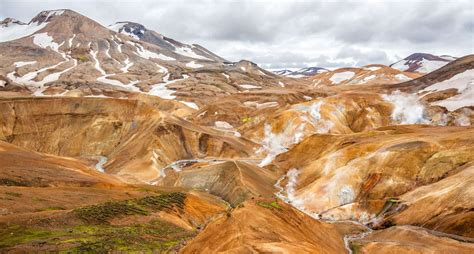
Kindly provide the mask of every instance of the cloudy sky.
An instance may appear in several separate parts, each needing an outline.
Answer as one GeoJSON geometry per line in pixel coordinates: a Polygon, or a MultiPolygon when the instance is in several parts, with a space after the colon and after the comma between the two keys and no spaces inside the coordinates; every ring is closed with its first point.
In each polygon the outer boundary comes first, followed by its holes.
{"type": "Polygon", "coordinates": [[[188,43],[197,43],[205,47],[231,61],[246,59],[253,61],[266,68],[284,68],[314,66],[330,68],[349,66],[359,66],[371,63],[389,64],[414,52],[425,52],[439,55],[446,54],[456,56],[474,53],[474,2],[470,0],[446,0],[442,1],[428,0],[415,1],[411,0],[384,1],[370,0],[348,1],[284,1],[270,0],[250,1],[242,0],[228,1],[197,0],[181,1],[177,0],[123,1],[117,0],[109,1],[31,0],[27,1],[15,0],[0,0],[0,18],[13,17],[27,22],[41,10],[67,8],[72,9],[93,19],[104,25],[112,24],[117,21],[134,21],[174,39],[188,43]]]}

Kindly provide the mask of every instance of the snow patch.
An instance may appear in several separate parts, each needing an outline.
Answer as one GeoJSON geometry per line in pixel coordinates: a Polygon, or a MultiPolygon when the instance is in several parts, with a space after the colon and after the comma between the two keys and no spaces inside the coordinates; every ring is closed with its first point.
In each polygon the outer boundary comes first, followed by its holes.
{"type": "Polygon", "coordinates": [[[243,85],[238,85],[241,87],[247,89],[261,89],[261,87],[259,86],[257,86],[249,84],[241,84],[243,85]]]}
{"type": "Polygon", "coordinates": [[[411,78],[406,76],[407,75],[402,74],[399,74],[395,75],[395,78],[400,81],[407,81],[411,80],[411,78]]]}
{"type": "Polygon", "coordinates": [[[332,83],[333,84],[337,84],[341,83],[341,82],[352,78],[355,74],[354,72],[348,71],[344,71],[346,72],[341,72],[333,74],[330,79],[330,80],[332,83]]]}
{"type": "Polygon", "coordinates": [[[199,68],[204,67],[204,65],[198,64],[194,62],[196,61],[193,61],[186,63],[186,67],[195,68],[199,68]]]}
{"type": "Polygon", "coordinates": [[[371,80],[376,78],[376,75],[372,75],[365,77],[356,84],[364,84],[370,81],[371,80]]]}
{"type": "Polygon", "coordinates": [[[14,63],[15,67],[18,67],[16,68],[28,65],[31,65],[37,63],[37,61],[18,61],[20,62],[16,62],[14,63]]]}
{"type": "Polygon", "coordinates": [[[71,48],[72,46],[73,41],[76,36],[76,34],[74,34],[68,41],[68,47],[71,48]]]}
{"type": "Polygon", "coordinates": [[[372,66],[363,68],[365,70],[372,71],[376,71],[380,69],[381,69],[381,67],[375,66],[372,66]]]}
{"type": "Polygon", "coordinates": [[[223,129],[233,129],[234,127],[232,125],[225,121],[217,121],[213,124],[215,124],[215,127],[223,129]]]}
{"type": "Polygon", "coordinates": [[[204,60],[210,60],[208,61],[212,60],[208,58],[203,56],[199,55],[196,53],[190,48],[186,46],[182,46],[184,47],[175,47],[175,48],[174,52],[181,55],[192,58],[204,60]]]}
{"type": "Polygon", "coordinates": [[[157,64],[155,65],[159,68],[158,71],[160,73],[164,73],[162,74],[168,73],[168,69],[165,67],[161,65],[157,64]]]}
{"type": "Polygon", "coordinates": [[[16,24],[17,23],[12,23],[7,26],[0,26],[0,42],[3,42],[10,41],[22,38],[32,34],[44,28],[48,23],[49,22],[45,22],[41,24],[34,23],[26,25],[16,24]]]}
{"type": "Polygon", "coordinates": [[[123,73],[128,73],[128,69],[135,64],[132,62],[130,62],[129,58],[128,58],[124,60],[125,66],[120,69],[123,73]]]}
{"type": "MultiPolygon", "coordinates": [[[[124,84],[118,80],[108,79],[108,77],[115,75],[114,73],[110,74],[108,74],[101,68],[100,63],[97,57],[98,51],[91,51],[91,54],[95,62],[95,66],[94,64],[95,69],[99,71],[99,72],[103,75],[99,77],[98,76],[97,81],[108,84],[114,86],[120,87],[125,89],[128,90],[136,92],[140,92],[140,89],[134,86],[134,85],[138,83],[140,81],[133,81],[128,84],[124,84]]],[[[124,70],[128,72],[128,68],[125,69],[125,67],[120,70],[124,71],[124,70]]]]}
{"type": "Polygon", "coordinates": [[[185,104],[187,106],[196,110],[199,110],[199,106],[196,104],[192,102],[180,101],[178,102],[185,104]]]}
{"type": "Polygon", "coordinates": [[[170,81],[169,80],[170,74],[168,74],[164,77],[163,81],[165,82],[153,85],[151,89],[148,94],[155,96],[157,96],[164,99],[174,99],[177,97],[173,95],[176,91],[175,90],[171,90],[167,88],[167,85],[180,81],[182,81],[188,78],[189,76],[184,74],[182,79],[177,79],[170,81]]]}
{"type": "Polygon", "coordinates": [[[34,34],[33,37],[33,43],[42,48],[48,48],[48,47],[55,51],[59,53],[59,48],[64,42],[60,44],[57,43],[53,41],[53,37],[50,36],[46,33],[40,33],[38,34],[34,34]]]}
{"type": "Polygon", "coordinates": [[[156,53],[148,50],[139,44],[136,43],[126,42],[135,46],[136,46],[137,50],[137,54],[141,57],[149,60],[152,58],[158,59],[166,61],[172,61],[177,59],[165,55],[160,53],[156,53]]]}
{"type": "Polygon", "coordinates": [[[275,107],[279,106],[278,102],[269,102],[259,103],[255,101],[247,101],[243,103],[243,104],[248,107],[254,107],[258,109],[268,108],[271,107],[275,107]]]}
{"type": "Polygon", "coordinates": [[[471,69],[455,75],[449,79],[432,85],[420,91],[420,93],[424,92],[433,93],[431,92],[441,91],[449,89],[456,89],[459,94],[444,100],[438,101],[431,104],[442,106],[450,111],[454,111],[458,109],[463,107],[474,106],[474,69],[471,69]]]}

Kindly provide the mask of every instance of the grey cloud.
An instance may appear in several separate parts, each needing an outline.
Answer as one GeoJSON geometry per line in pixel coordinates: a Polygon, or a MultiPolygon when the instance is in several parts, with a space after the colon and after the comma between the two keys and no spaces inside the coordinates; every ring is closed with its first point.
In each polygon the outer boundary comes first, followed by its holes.
{"type": "Polygon", "coordinates": [[[235,1],[200,0],[192,1],[154,1],[150,0],[136,1],[117,1],[93,0],[77,1],[49,0],[44,1],[0,0],[0,17],[12,16],[24,21],[28,20],[41,10],[48,9],[69,8],[77,11],[105,25],[125,20],[138,22],[169,37],[188,43],[197,43],[230,60],[238,61],[242,58],[250,60],[267,67],[302,67],[310,65],[325,67],[349,66],[376,63],[388,64],[400,57],[419,51],[437,54],[450,54],[458,56],[472,53],[474,5],[470,0],[453,1],[437,0],[333,1],[277,1],[269,0],[251,1],[247,0],[235,1]]]}

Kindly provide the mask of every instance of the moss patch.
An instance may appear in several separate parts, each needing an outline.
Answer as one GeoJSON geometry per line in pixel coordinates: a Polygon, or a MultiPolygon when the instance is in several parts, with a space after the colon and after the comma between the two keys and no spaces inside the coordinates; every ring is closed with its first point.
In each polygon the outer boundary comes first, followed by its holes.
{"type": "Polygon", "coordinates": [[[88,62],[89,60],[90,59],[86,56],[84,55],[80,55],[76,57],[78,61],[83,62],[88,62]]]}
{"type": "Polygon", "coordinates": [[[9,248],[18,245],[33,246],[41,241],[42,251],[47,252],[52,251],[62,253],[99,253],[122,252],[151,252],[155,253],[166,252],[171,249],[176,248],[185,240],[194,236],[196,232],[186,230],[169,223],[157,219],[146,224],[137,224],[125,226],[99,225],[84,225],[80,226],[50,229],[36,228],[29,228],[16,225],[0,229],[0,252],[4,251],[8,252],[9,248]]]}
{"type": "MultiPolygon", "coordinates": [[[[183,242],[197,234],[194,230],[187,230],[165,221],[155,220],[145,223],[133,223],[126,225],[110,225],[109,220],[128,215],[147,215],[153,212],[169,209],[184,209],[185,193],[167,193],[167,194],[148,196],[140,198],[118,201],[111,201],[95,205],[75,209],[71,213],[81,219],[85,223],[79,226],[63,225],[34,227],[30,227],[15,225],[4,228],[0,227],[0,253],[12,251],[12,247],[18,250],[27,252],[33,249],[43,252],[68,253],[127,253],[131,252],[140,253],[160,253],[179,249],[183,242]]],[[[45,210],[57,210],[61,207],[50,207],[45,210]]]]}
{"type": "Polygon", "coordinates": [[[4,192],[6,195],[14,197],[20,197],[23,195],[21,193],[11,192],[4,192]]]}
{"type": "Polygon", "coordinates": [[[41,208],[36,211],[49,211],[62,210],[66,210],[66,208],[57,206],[53,206],[55,207],[51,207],[41,208]]]}
{"type": "Polygon", "coordinates": [[[157,196],[148,196],[142,198],[118,201],[111,201],[96,205],[88,206],[76,209],[73,211],[76,216],[88,223],[104,224],[115,218],[130,215],[148,215],[152,212],[160,211],[164,209],[170,209],[176,206],[176,207],[183,208],[186,195],[182,193],[170,193],[157,196]]]}
{"type": "Polygon", "coordinates": [[[3,228],[0,228],[0,250],[3,248],[20,244],[30,242],[34,240],[41,240],[54,237],[58,235],[56,232],[47,230],[28,228],[17,225],[12,226],[3,228]]]}
{"type": "Polygon", "coordinates": [[[277,209],[281,210],[282,209],[280,205],[279,205],[277,201],[274,201],[270,203],[264,202],[257,202],[257,206],[258,205],[265,208],[270,209],[277,209]]]}
{"type": "Polygon", "coordinates": [[[11,179],[5,178],[1,178],[0,181],[0,185],[9,186],[29,186],[25,183],[21,182],[11,179]]]}
{"type": "Polygon", "coordinates": [[[144,252],[164,252],[179,245],[182,241],[190,237],[194,236],[195,232],[190,232],[171,224],[159,220],[155,220],[150,223],[144,224],[137,224],[129,226],[110,226],[106,225],[86,226],[82,226],[74,228],[73,233],[76,237],[71,239],[67,239],[65,243],[76,245],[64,252],[91,253],[114,252],[118,251],[123,252],[137,251],[144,252]]]}
{"type": "Polygon", "coordinates": [[[353,242],[350,243],[350,248],[353,254],[356,254],[361,253],[361,250],[360,250],[362,246],[361,245],[361,244],[353,242]]]}

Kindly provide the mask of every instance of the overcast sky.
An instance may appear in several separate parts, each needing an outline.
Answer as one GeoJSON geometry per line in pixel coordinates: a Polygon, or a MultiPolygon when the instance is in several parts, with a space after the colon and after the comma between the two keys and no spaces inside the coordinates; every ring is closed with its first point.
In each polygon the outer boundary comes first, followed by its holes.
{"type": "Polygon", "coordinates": [[[66,8],[72,9],[95,20],[104,25],[112,24],[117,21],[134,21],[174,39],[187,43],[198,43],[230,61],[246,59],[257,63],[264,68],[276,68],[317,66],[329,68],[351,66],[359,66],[371,63],[389,64],[414,52],[425,52],[439,55],[446,54],[456,56],[474,53],[474,1],[470,0],[379,1],[373,0],[345,1],[281,1],[273,0],[247,1],[243,0],[231,1],[192,0],[188,1],[159,1],[155,0],[145,1],[99,1],[41,0],[43,1],[0,0],[0,18],[13,17],[26,22],[42,10],[66,8]]]}

